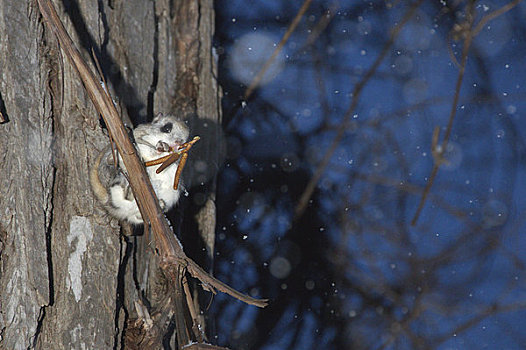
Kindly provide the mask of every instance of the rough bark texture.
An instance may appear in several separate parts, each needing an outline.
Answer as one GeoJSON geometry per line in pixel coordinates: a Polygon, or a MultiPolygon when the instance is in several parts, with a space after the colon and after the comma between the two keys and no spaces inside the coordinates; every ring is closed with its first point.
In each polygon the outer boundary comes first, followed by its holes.
{"type": "MultiPolygon", "coordinates": [[[[105,214],[91,194],[87,173],[98,152],[109,143],[101,128],[97,115],[74,70],[61,53],[52,34],[44,28],[38,9],[33,2],[0,0],[0,102],[6,103],[2,110],[9,122],[0,125],[0,209],[0,349],[103,349],[120,348],[125,344],[132,349],[140,340],[132,337],[142,326],[137,327],[136,303],[145,304],[158,328],[158,335],[149,339],[158,349],[177,310],[157,266],[148,235],[119,238],[120,226],[105,214]]],[[[195,115],[217,121],[219,117],[219,100],[211,47],[213,20],[212,1],[175,1],[112,0],[95,2],[53,1],[67,30],[88,62],[93,62],[90,56],[92,47],[100,62],[111,90],[124,114],[135,124],[145,121],[158,112],[170,112],[182,115],[195,115]]],[[[209,250],[213,250],[214,223],[213,186],[208,185],[205,192],[206,214],[198,225],[209,250]]],[[[207,136],[208,148],[216,141],[207,136]]]]}
{"type": "Polygon", "coordinates": [[[27,4],[9,4],[2,2],[0,9],[0,63],[1,67],[0,88],[10,122],[0,125],[0,172],[2,179],[0,190],[0,207],[1,271],[0,292],[1,308],[0,323],[3,348],[22,349],[30,345],[37,328],[39,316],[43,308],[50,303],[50,282],[47,265],[46,243],[52,220],[52,192],[54,179],[52,146],[53,120],[50,116],[50,94],[46,91],[47,77],[41,70],[43,58],[40,43],[42,31],[35,18],[35,14],[28,11],[27,4]]]}

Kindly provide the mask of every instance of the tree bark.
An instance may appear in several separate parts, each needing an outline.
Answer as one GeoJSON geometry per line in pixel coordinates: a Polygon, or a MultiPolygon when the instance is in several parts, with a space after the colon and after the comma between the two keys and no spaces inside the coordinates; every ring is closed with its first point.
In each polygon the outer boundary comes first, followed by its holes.
{"type": "MultiPolygon", "coordinates": [[[[139,340],[133,337],[133,326],[138,319],[137,305],[143,305],[156,323],[158,333],[149,339],[157,349],[169,332],[170,322],[177,311],[154,257],[148,236],[121,237],[119,224],[109,217],[93,198],[88,180],[88,172],[99,151],[108,145],[108,138],[101,128],[98,116],[75,71],[61,52],[52,33],[44,27],[38,9],[33,1],[14,1],[0,0],[0,95],[1,111],[8,121],[0,125],[0,173],[3,179],[0,194],[0,348],[11,349],[104,349],[134,347],[139,340]]],[[[111,92],[122,111],[123,117],[135,124],[146,121],[158,112],[197,116],[219,122],[219,96],[211,47],[213,27],[213,1],[177,1],[110,0],[97,2],[53,1],[67,30],[87,62],[93,63],[92,49],[100,62],[111,92]]],[[[205,192],[206,213],[198,225],[211,257],[214,233],[213,181],[209,182],[205,192]]],[[[208,137],[205,144],[211,145],[218,140],[208,137]]]]}

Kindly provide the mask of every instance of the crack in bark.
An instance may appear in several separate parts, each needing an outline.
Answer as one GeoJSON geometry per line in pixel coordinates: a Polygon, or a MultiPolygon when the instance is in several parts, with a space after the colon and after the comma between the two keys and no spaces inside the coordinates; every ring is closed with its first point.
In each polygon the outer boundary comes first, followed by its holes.
{"type": "Polygon", "coordinates": [[[37,325],[35,332],[35,333],[32,338],[33,339],[29,346],[28,345],[27,350],[38,348],[37,347],[38,340],[43,326],[44,317],[45,319],[47,305],[45,305],[40,308],[38,320],[37,325]]]}
{"type": "Polygon", "coordinates": [[[120,334],[120,349],[124,349],[126,331],[127,329],[127,323],[129,319],[129,312],[126,307],[125,300],[125,281],[126,269],[129,259],[132,255],[132,248],[127,237],[121,234],[120,245],[120,252],[121,260],[118,267],[115,307],[115,316],[114,321],[115,329],[113,350],[118,350],[119,336],[120,334]],[[123,311],[124,315],[122,331],[119,328],[119,323],[121,310],[123,311]]]}
{"type": "MultiPolygon", "coordinates": [[[[52,238],[54,219],[54,209],[55,193],[57,185],[56,177],[57,169],[52,162],[51,167],[49,197],[47,201],[47,205],[44,209],[45,223],[45,239],[46,261],[48,276],[48,302],[40,307],[36,328],[31,341],[26,349],[33,349],[37,347],[40,335],[44,324],[47,308],[53,307],[55,299],[54,272],[53,263],[52,238]]],[[[43,111],[48,111],[52,120],[51,125],[51,136],[55,137],[55,116],[61,114],[62,108],[63,89],[62,88],[60,74],[62,66],[59,63],[58,53],[55,47],[50,45],[45,38],[39,44],[39,50],[42,56],[43,65],[47,71],[47,87],[49,95],[49,106],[46,106],[46,99],[43,100],[42,105],[43,111]]],[[[52,160],[55,156],[54,151],[52,148],[52,160]]],[[[45,178],[46,174],[42,173],[40,178],[45,178]]]]}
{"type": "Polygon", "coordinates": [[[0,124],[7,123],[9,120],[8,114],[6,109],[4,100],[2,95],[0,91],[0,124]]]}
{"type": "Polygon", "coordinates": [[[43,327],[46,314],[46,309],[53,306],[55,298],[54,283],[53,261],[52,250],[52,230],[53,222],[54,194],[56,183],[56,168],[53,166],[51,189],[51,197],[49,202],[49,206],[45,208],[45,212],[49,219],[46,226],[45,241],[46,239],[46,255],[48,274],[48,279],[49,297],[48,304],[41,306],[34,335],[32,337],[32,341],[27,349],[35,349],[37,345],[42,328],[43,327]]]}
{"type": "Polygon", "coordinates": [[[104,8],[103,0],[98,0],[98,9],[99,17],[102,23],[103,31],[103,36],[102,41],[103,42],[99,43],[100,47],[100,52],[102,60],[102,62],[106,62],[105,61],[108,57],[107,51],[107,47],[109,42],[109,38],[110,28],[108,22],[107,16],[105,11],[104,8]]]}
{"type": "Polygon", "coordinates": [[[153,60],[152,79],[148,92],[147,97],[147,114],[149,118],[153,118],[154,114],[154,99],[158,84],[159,76],[159,17],[157,14],[156,2],[153,2],[154,24],[153,50],[152,55],[153,60]]]}

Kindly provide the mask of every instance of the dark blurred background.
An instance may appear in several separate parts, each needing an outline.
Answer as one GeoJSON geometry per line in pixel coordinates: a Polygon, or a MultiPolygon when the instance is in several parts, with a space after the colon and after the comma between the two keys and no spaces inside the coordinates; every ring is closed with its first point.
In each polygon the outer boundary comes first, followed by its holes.
{"type": "Polygon", "coordinates": [[[526,4],[519,1],[264,1],[216,0],[216,28],[215,45],[220,64],[218,77],[223,88],[223,127],[228,151],[218,177],[218,224],[215,275],[238,289],[273,301],[265,310],[249,306],[217,294],[208,312],[212,319],[214,343],[239,349],[523,349],[526,343],[526,272],[524,133],[526,70],[526,4]],[[290,35],[254,88],[251,84],[289,31],[290,35]],[[297,27],[292,27],[299,12],[297,27]]]}

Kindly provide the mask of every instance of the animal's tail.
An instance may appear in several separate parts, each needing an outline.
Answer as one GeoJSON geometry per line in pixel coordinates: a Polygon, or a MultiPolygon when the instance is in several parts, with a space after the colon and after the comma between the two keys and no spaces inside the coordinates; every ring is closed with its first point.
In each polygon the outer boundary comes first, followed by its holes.
{"type": "Polygon", "coordinates": [[[101,181],[99,175],[101,164],[102,159],[107,153],[106,149],[98,155],[95,162],[90,170],[89,175],[90,183],[94,194],[97,199],[103,204],[107,204],[109,200],[109,196],[108,191],[101,181]]]}

